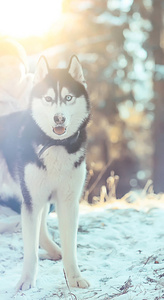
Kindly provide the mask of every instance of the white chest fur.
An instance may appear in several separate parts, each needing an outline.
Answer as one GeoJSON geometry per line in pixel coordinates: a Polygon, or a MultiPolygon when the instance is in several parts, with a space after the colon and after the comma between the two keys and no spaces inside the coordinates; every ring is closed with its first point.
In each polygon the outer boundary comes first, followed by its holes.
{"type": "Polygon", "coordinates": [[[64,191],[75,189],[77,185],[78,187],[80,181],[80,187],[79,192],[82,191],[84,185],[86,174],[86,165],[84,160],[81,165],[76,168],[74,164],[77,160],[78,161],[80,156],[84,155],[83,150],[80,150],[74,154],[70,154],[66,151],[64,147],[60,146],[54,146],[49,148],[44,151],[40,158],[45,166],[44,168],[40,167],[33,163],[29,163],[25,168],[25,180],[27,188],[29,191],[33,201],[38,201],[38,197],[40,200],[45,202],[53,193],[56,196],[59,192],[64,191]]]}

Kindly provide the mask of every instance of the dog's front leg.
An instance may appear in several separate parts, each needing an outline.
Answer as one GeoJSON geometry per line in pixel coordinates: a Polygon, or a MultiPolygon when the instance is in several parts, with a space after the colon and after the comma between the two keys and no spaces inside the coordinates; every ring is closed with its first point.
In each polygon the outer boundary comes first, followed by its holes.
{"type": "Polygon", "coordinates": [[[34,205],[29,211],[29,209],[23,201],[22,208],[22,230],[24,246],[24,259],[22,275],[17,285],[17,291],[20,290],[26,290],[30,288],[35,286],[36,280],[37,271],[38,257],[39,234],[40,230],[40,226],[42,210],[37,208],[37,210],[34,205]]]}
{"type": "Polygon", "coordinates": [[[74,193],[67,198],[63,199],[59,197],[58,201],[57,202],[57,211],[59,222],[59,226],[61,242],[62,250],[62,254],[64,269],[70,286],[75,287],[86,288],[90,285],[89,284],[81,275],[77,262],[76,247],[77,249],[77,235],[78,221],[78,217],[79,203],[74,194],[74,193]]]}

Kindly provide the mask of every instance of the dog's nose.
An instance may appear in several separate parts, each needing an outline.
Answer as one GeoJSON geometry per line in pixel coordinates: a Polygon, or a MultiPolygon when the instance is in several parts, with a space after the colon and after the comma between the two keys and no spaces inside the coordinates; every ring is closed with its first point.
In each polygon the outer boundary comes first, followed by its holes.
{"type": "Polygon", "coordinates": [[[66,120],[64,116],[61,114],[57,114],[54,116],[54,120],[57,125],[62,125],[65,121],[66,120]]]}

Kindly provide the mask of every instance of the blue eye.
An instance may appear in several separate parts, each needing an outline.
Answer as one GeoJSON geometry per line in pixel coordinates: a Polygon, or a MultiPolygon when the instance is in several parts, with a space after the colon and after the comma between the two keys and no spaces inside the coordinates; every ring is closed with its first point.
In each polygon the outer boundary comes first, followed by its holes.
{"type": "Polygon", "coordinates": [[[74,96],[68,95],[66,95],[65,98],[66,101],[71,101],[73,97],[74,96]]]}
{"type": "Polygon", "coordinates": [[[45,96],[44,98],[46,101],[47,102],[52,102],[52,98],[49,96],[45,96]]]}

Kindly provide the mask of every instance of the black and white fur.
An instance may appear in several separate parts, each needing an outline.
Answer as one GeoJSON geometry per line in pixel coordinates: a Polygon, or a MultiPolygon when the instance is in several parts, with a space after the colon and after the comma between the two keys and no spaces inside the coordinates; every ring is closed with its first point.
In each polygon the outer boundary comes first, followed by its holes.
{"type": "Polygon", "coordinates": [[[67,69],[50,69],[45,58],[41,57],[37,67],[34,79],[34,84],[31,95],[29,111],[16,113],[0,118],[0,159],[1,169],[0,182],[1,186],[0,191],[0,199],[1,203],[11,203],[13,199],[17,199],[22,202],[21,212],[22,218],[22,228],[24,247],[24,261],[22,274],[16,289],[26,290],[35,286],[37,274],[38,256],[38,249],[39,245],[45,249],[51,259],[57,260],[62,257],[65,272],[70,286],[85,288],[89,286],[88,282],[82,277],[77,263],[76,250],[76,245],[78,222],[78,218],[79,200],[82,194],[86,177],[86,165],[85,161],[86,143],[86,128],[89,118],[89,101],[82,69],[77,57],[73,56],[67,69]],[[47,228],[46,221],[47,214],[51,203],[55,203],[58,216],[61,244],[61,249],[50,239],[47,228]]]}

